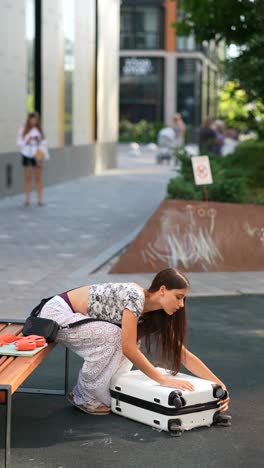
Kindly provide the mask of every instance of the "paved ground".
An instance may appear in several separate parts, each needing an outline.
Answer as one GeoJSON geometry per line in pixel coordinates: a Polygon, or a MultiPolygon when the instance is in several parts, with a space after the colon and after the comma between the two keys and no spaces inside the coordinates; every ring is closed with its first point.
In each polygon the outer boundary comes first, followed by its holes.
{"type": "MultiPolygon", "coordinates": [[[[136,232],[152,214],[165,196],[167,180],[175,174],[173,165],[156,165],[154,155],[146,150],[142,155],[137,157],[127,154],[124,147],[120,147],[118,169],[109,171],[99,177],[93,176],[47,188],[44,197],[46,206],[39,208],[36,204],[36,197],[33,193],[31,208],[23,207],[24,196],[20,195],[9,199],[0,200],[0,317],[25,317],[34,304],[41,298],[66,289],[96,281],[108,281],[109,277],[104,269],[96,275],[91,275],[91,271],[102,262],[106,260],[134,237],[136,232]]],[[[240,273],[189,274],[192,286],[191,292],[193,296],[251,293],[262,293],[264,289],[264,280],[262,272],[244,272],[240,273]]],[[[147,287],[153,275],[111,275],[111,281],[128,280],[136,281],[147,287]]]]}
{"type": "MultiPolygon", "coordinates": [[[[244,272],[240,273],[189,274],[193,286],[189,303],[189,348],[203,359],[227,384],[231,393],[233,424],[232,428],[214,428],[191,431],[179,439],[173,439],[167,434],[114,415],[98,418],[83,414],[69,406],[63,397],[16,394],[13,410],[12,468],[106,468],[163,467],[206,468],[263,466],[263,336],[263,272],[244,272]]],[[[128,275],[108,275],[106,267],[92,276],[91,271],[120,249],[150,216],[164,197],[168,179],[174,175],[172,166],[156,166],[153,156],[146,153],[139,157],[127,156],[122,149],[119,160],[119,168],[98,177],[91,177],[45,189],[45,206],[40,208],[33,204],[31,208],[24,208],[22,195],[0,201],[1,228],[0,233],[0,318],[25,317],[29,309],[42,297],[77,285],[99,280],[126,280],[128,275]]],[[[62,351],[57,347],[27,383],[39,387],[62,384],[62,351]]],[[[71,384],[75,381],[80,363],[78,358],[71,356],[71,384]]],[[[150,275],[133,275],[133,280],[146,285],[150,282],[150,275]]]]}
{"type": "MultiPolygon", "coordinates": [[[[13,405],[12,468],[164,468],[223,468],[259,468],[263,466],[263,422],[264,418],[263,395],[264,386],[263,367],[263,318],[264,296],[255,296],[251,295],[215,298],[189,298],[189,328],[188,345],[191,350],[203,359],[228,386],[231,396],[230,414],[233,418],[233,425],[229,428],[218,427],[202,428],[187,432],[180,438],[172,438],[168,433],[158,432],[147,426],[113,415],[102,417],[89,416],[71,407],[62,396],[53,396],[16,394],[13,405]]],[[[63,356],[58,346],[31,378],[27,385],[45,386],[58,388],[62,383],[62,366],[63,356]]],[[[75,381],[81,361],[71,354],[70,363],[71,384],[75,381]]]]}
{"type": "Polygon", "coordinates": [[[119,169],[110,171],[99,177],[88,177],[46,189],[44,194],[45,206],[40,208],[36,205],[35,194],[33,194],[32,207],[24,208],[22,195],[0,201],[1,230],[0,235],[1,263],[0,268],[0,316],[23,316],[24,312],[42,296],[59,291],[70,280],[71,286],[87,283],[91,262],[101,253],[129,235],[146,221],[165,196],[167,180],[173,175],[172,166],[157,166],[150,155],[146,154],[139,158],[124,155],[120,157],[119,169]],[[70,276],[84,268],[83,276],[72,283],[70,276]]]}

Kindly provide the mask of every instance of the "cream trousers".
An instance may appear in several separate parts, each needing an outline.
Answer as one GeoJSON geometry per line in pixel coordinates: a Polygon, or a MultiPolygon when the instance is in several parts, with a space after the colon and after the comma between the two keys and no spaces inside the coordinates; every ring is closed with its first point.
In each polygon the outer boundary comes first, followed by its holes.
{"type": "MultiPolygon", "coordinates": [[[[92,322],[69,329],[60,330],[55,341],[65,346],[85,360],[79,373],[78,380],[73,390],[75,404],[82,404],[86,403],[96,408],[102,404],[111,406],[111,398],[109,389],[111,377],[116,373],[128,372],[132,368],[132,363],[122,354],[121,343],[121,329],[114,324],[102,322],[92,322]]],[[[54,296],[43,308],[39,317],[51,319],[55,321],[62,326],[81,320],[88,317],[80,313],[73,313],[71,309],[65,301],[60,296],[54,296]]]]}

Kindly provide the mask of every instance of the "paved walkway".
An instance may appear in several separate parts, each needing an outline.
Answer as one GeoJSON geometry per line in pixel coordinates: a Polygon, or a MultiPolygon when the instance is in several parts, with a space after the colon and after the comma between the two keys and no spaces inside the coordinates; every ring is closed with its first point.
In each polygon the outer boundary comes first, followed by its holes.
{"type": "MultiPolygon", "coordinates": [[[[35,192],[32,197],[32,205],[29,209],[23,206],[24,196],[20,195],[0,201],[1,228],[0,233],[0,317],[4,318],[25,317],[34,304],[41,298],[69,288],[95,281],[112,281],[133,280],[147,287],[153,275],[108,275],[107,270],[103,268],[93,275],[90,273],[130,242],[165,197],[167,181],[175,174],[173,165],[156,165],[153,152],[145,150],[141,156],[129,155],[125,146],[119,146],[118,169],[108,171],[100,176],[90,176],[55,186],[46,188],[44,194],[45,206],[41,208],[37,206],[35,192]]],[[[263,272],[244,272],[240,273],[192,273],[188,275],[192,285],[191,296],[251,294],[262,294],[264,289],[263,272]]]]}
{"type": "MultiPolygon", "coordinates": [[[[263,318],[264,296],[250,296],[191,298],[188,303],[188,347],[204,361],[226,384],[231,394],[231,406],[228,412],[233,418],[231,427],[221,427],[201,428],[185,432],[181,438],[173,438],[166,432],[159,432],[146,425],[112,414],[105,417],[94,417],[77,410],[70,405],[63,396],[17,393],[12,403],[12,468],[194,468],[262,468],[264,455],[263,442],[263,423],[264,417],[263,394],[264,383],[263,364],[263,318]]],[[[61,347],[57,346],[42,364],[31,376],[25,385],[29,387],[42,388],[63,388],[63,355],[61,347]]],[[[75,384],[82,362],[81,358],[70,353],[70,389],[75,384]]],[[[0,406],[0,467],[3,459],[3,452],[1,448],[4,438],[3,430],[4,408],[0,406]]]]}
{"type": "MultiPolygon", "coordinates": [[[[245,468],[252,465],[256,468],[263,466],[262,428],[263,424],[263,373],[255,371],[263,364],[263,296],[254,295],[263,292],[263,272],[237,273],[189,273],[192,285],[191,296],[230,295],[234,297],[202,297],[190,299],[188,345],[227,385],[231,393],[231,413],[234,424],[229,428],[203,428],[188,432],[179,439],[172,438],[165,432],[159,432],[147,426],[112,414],[104,418],[96,418],[75,410],[60,396],[17,393],[13,401],[12,468],[85,468],[89,466],[96,468],[127,468],[164,467],[164,462],[168,468],[179,466],[186,468],[245,468]]],[[[126,155],[121,147],[118,168],[99,177],[91,177],[45,189],[45,207],[39,209],[34,203],[30,209],[23,208],[23,195],[0,201],[0,317],[25,317],[28,311],[41,297],[84,283],[99,280],[127,280],[128,275],[109,275],[105,265],[95,274],[90,274],[129,241],[155,210],[165,196],[167,180],[173,175],[172,166],[155,166],[154,157],[146,154],[137,158],[126,155]]],[[[37,371],[32,374],[25,386],[41,388],[60,388],[63,382],[63,358],[61,346],[57,346],[37,371]]],[[[81,358],[70,354],[70,389],[74,385],[81,365],[81,358]]],[[[133,275],[133,280],[147,286],[152,275],[133,275]]],[[[0,424],[0,441],[4,441],[3,426],[0,424]]],[[[0,467],[3,458],[0,442],[0,467]]],[[[0,408],[0,417],[4,417],[4,408],[0,408]]]]}

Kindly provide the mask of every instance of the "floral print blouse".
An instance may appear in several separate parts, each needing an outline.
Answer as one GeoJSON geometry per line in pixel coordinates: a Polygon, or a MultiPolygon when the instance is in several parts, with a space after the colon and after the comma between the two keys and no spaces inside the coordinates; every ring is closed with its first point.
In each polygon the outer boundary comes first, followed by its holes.
{"type": "Polygon", "coordinates": [[[90,317],[98,318],[109,321],[113,323],[121,324],[124,309],[129,309],[138,319],[144,309],[145,297],[144,292],[135,287],[133,283],[104,283],[102,284],[98,284],[90,285],[89,290],[89,304],[87,310],[87,315],[90,317]]]}

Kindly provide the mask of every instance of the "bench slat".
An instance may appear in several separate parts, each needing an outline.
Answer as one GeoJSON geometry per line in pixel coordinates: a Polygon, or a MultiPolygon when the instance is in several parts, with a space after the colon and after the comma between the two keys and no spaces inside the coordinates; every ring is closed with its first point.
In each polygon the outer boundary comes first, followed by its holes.
{"type": "Polygon", "coordinates": [[[8,357],[9,356],[3,355],[0,357],[0,368],[3,362],[4,364],[5,361],[8,357]]]}
{"type": "Polygon", "coordinates": [[[1,373],[7,366],[11,364],[11,362],[16,358],[13,356],[2,356],[0,359],[0,376],[1,374],[1,373]]]}
{"type": "MultiPolygon", "coordinates": [[[[17,389],[32,372],[42,361],[46,356],[56,345],[55,343],[50,343],[48,346],[38,353],[33,356],[29,357],[16,357],[0,374],[0,385],[11,385],[11,393],[13,394],[17,389]]],[[[4,392],[0,392],[0,401],[4,401],[4,392]]]]}
{"type": "Polygon", "coordinates": [[[22,324],[6,324],[8,325],[4,328],[0,330],[0,337],[1,335],[10,334],[14,334],[18,335],[22,330],[24,325],[22,324]]]}

